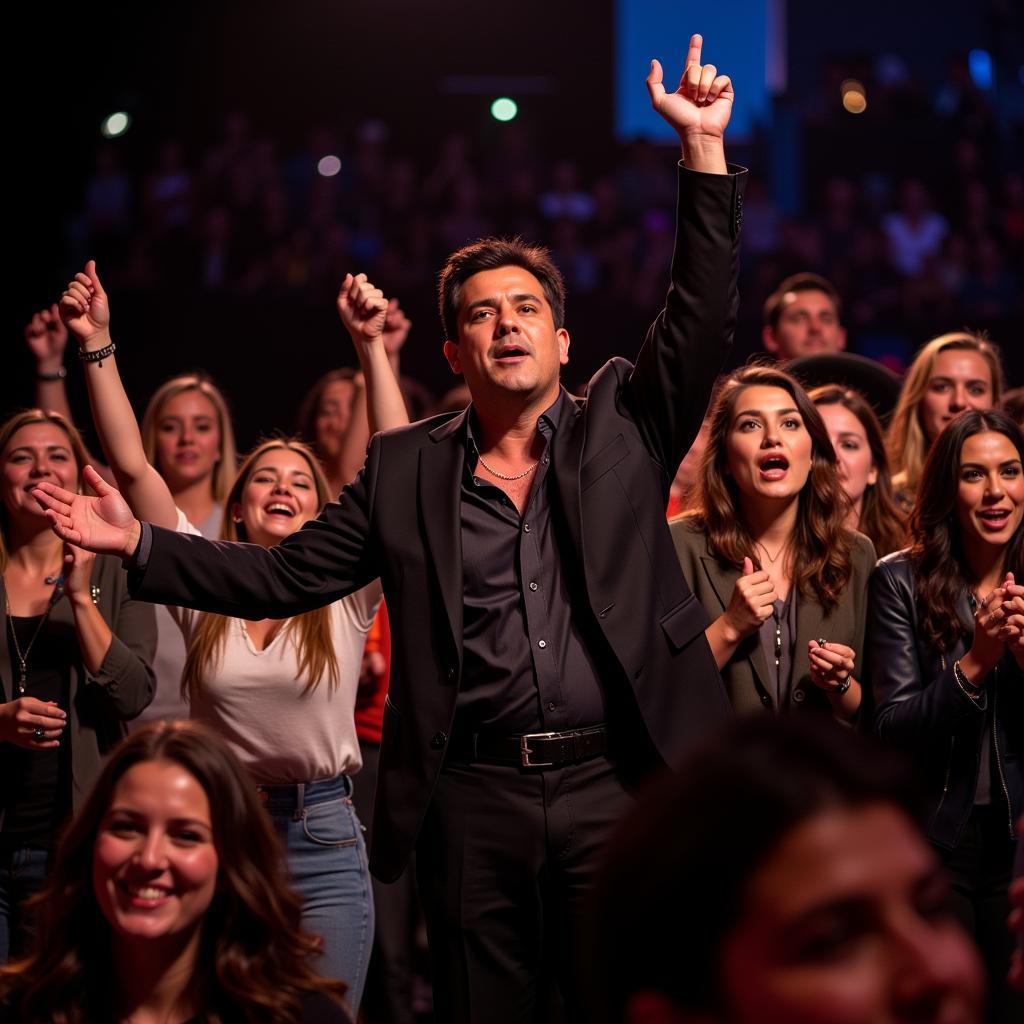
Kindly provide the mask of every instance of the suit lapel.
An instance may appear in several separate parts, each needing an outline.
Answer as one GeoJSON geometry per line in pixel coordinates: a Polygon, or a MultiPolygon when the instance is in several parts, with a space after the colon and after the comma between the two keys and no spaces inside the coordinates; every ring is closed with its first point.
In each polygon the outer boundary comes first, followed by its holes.
{"type": "Polygon", "coordinates": [[[574,547],[585,567],[582,536],[582,523],[580,485],[580,473],[585,440],[585,420],[581,419],[582,410],[575,400],[563,390],[565,401],[560,421],[552,443],[552,463],[560,501],[574,547]]]}
{"type": "MultiPolygon", "coordinates": [[[[739,569],[731,568],[723,568],[713,556],[709,554],[700,556],[705,572],[717,596],[723,611],[727,608],[736,582],[740,575],[739,569]]],[[[774,692],[768,664],[759,635],[755,634],[740,643],[740,650],[746,646],[748,650],[747,657],[763,691],[770,694],[774,692]]]]}
{"type": "Polygon", "coordinates": [[[423,518],[428,550],[444,603],[456,648],[461,656],[463,623],[463,564],[461,534],[461,483],[465,456],[464,427],[467,410],[435,429],[429,436],[433,443],[421,449],[418,476],[418,502],[423,518]]]}

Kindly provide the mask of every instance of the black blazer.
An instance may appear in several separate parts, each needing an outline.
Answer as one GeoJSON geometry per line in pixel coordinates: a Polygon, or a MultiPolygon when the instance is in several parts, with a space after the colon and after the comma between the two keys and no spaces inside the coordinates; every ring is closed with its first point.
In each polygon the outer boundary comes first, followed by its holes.
{"type": "MultiPolygon", "coordinates": [[[[577,400],[556,433],[551,454],[556,491],[596,624],[631,688],[648,733],[661,757],[670,764],[730,713],[724,690],[703,632],[709,621],[680,572],[665,518],[668,489],[678,465],[697,432],[732,339],[737,306],[737,247],[745,172],[707,176],[680,167],[677,240],[667,305],[653,324],[635,365],[613,358],[591,379],[586,400],[577,400]]],[[[370,867],[385,881],[397,877],[408,859],[445,755],[462,671],[462,562],[459,509],[467,412],[427,421],[373,437],[361,475],[317,519],[273,549],[217,542],[153,528],[151,546],[133,580],[133,593],[141,598],[252,618],[289,616],[334,601],[380,575],[393,633],[390,691],[385,709],[370,867]]]]}

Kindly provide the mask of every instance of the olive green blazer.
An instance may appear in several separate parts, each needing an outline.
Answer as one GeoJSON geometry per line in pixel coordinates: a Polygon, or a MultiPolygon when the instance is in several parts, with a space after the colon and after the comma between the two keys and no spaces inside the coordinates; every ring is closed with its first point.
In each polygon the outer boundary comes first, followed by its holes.
{"type": "MultiPolygon", "coordinates": [[[[815,598],[798,595],[797,601],[792,683],[788,707],[782,711],[810,709],[832,711],[826,695],[811,682],[806,650],[809,642],[821,638],[851,647],[856,653],[855,679],[861,681],[869,577],[877,560],[871,541],[862,534],[853,533],[852,574],[840,601],[830,613],[824,612],[815,598]]],[[[706,535],[696,525],[692,516],[682,516],[670,524],[674,544],[686,581],[712,620],[721,615],[727,607],[740,571],[719,561],[709,550],[706,535]]],[[[731,659],[720,671],[734,711],[738,714],[775,710],[769,680],[768,664],[759,636],[756,632],[742,641],[731,659]]]]}

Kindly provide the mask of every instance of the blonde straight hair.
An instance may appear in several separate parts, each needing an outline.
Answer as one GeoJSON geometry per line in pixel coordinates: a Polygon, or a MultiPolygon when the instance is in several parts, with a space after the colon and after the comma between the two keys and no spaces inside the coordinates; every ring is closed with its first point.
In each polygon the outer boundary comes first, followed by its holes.
{"type": "Polygon", "coordinates": [[[141,428],[143,444],[147,461],[162,473],[157,460],[156,439],[160,420],[165,404],[171,399],[184,392],[195,390],[210,400],[216,410],[220,439],[219,459],[213,471],[212,494],[215,501],[223,501],[229,490],[236,473],[237,455],[231,418],[227,403],[221,391],[208,379],[200,375],[190,374],[171,378],[159,387],[150,400],[144,413],[141,428]]]}
{"type": "MultiPolygon", "coordinates": [[[[4,452],[15,434],[24,427],[39,423],[56,425],[67,437],[69,445],[77,464],[77,490],[83,492],[82,470],[90,460],[78,430],[61,413],[35,408],[16,413],[0,426],[0,456],[4,452]]],[[[9,557],[7,535],[9,526],[7,508],[0,502],[0,574],[7,569],[9,557]]]]}
{"type": "Polygon", "coordinates": [[[939,354],[945,351],[966,350],[978,352],[985,360],[990,369],[992,392],[992,407],[997,408],[1001,400],[1003,381],[1001,363],[997,347],[982,335],[966,331],[943,334],[926,343],[919,351],[907,372],[887,434],[887,450],[895,489],[912,492],[916,491],[930,446],[920,420],[919,407],[926,392],[939,354]]]}
{"type": "MultiPolygon", "coordinates": [[[[330,628],[330,607],[325,606],[289,619],[283,629],[292,633],[298,654],[298,676],[307,680],[303,693],[312,692],[326,676],[331,691],[338,686],[339,667],[330,628]]],[[[237,504],[258,460],[267,452],[282,449],[296,452],[308,463],[316,488],[318,511],[329,499],[328,485],[317,460],[308,446],[294,439],[280,438],[261,442],[246,456],[225,499],[221,539],[228,541],[248,541],[245,525],[234,521],[231,508],[237,504]]],[[[182,696],[192,701],[200,694],[203,680],[221,661],[230,618],[219,614],[204,613],[189,645],[181,682],[182,696]]]]}

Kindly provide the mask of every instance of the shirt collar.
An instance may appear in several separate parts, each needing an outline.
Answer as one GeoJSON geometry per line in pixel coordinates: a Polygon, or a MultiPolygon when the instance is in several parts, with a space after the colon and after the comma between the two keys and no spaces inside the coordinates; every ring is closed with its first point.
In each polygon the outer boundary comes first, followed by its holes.
{"type": "MultiPolygon", "coordinates": [[[[567,393],[564,388],[560,387],[557,397],[552,404],[539,415],[536,426],[549,445],[562,419],[567,400],[567,393]]],[[[471,405],[466,421],[466,445],[467,451],[475,460],[479,454],[476,438],[481,433],[475,405],[471,405]]]]}

